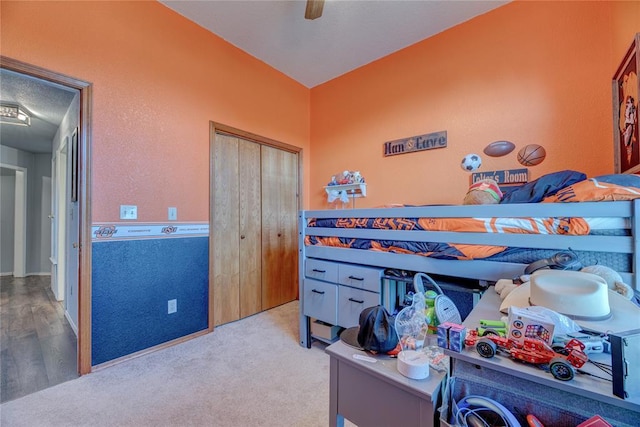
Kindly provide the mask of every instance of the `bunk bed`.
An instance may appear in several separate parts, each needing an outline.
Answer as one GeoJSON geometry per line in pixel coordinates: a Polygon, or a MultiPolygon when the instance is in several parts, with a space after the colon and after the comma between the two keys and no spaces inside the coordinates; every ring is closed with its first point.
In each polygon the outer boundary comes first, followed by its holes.
{"type": "Polygon", "coordinates": [[[451,205],[303,211],[299,212],[299,257],[301,317],[301,345],[309,346],[309,316],[305,315],[305,280],[309,280],[308,264],[325,262],[431,274],[488,282],[521,276],[529,264],[552,256],[561,251],[568,251],[575,255],[582,265],[605,265],[616,270],[637,293],[639,288],[638,261],[640,241],[637,235],[640,231],[640,199],[613,201],[611,197],[605,197],[598,201],[569,203],[512,203],[508,204],[455,206],[451,205]],[[498,225],[503,218],[513,218],[525,224],[523,229],[498,225]],[[476,223],[469,228],[459,227],[452,229],[448,224],[469,218],[476,223]],[[532,229],[543,232],[536,235],[532,229]],[[435,224],[432,228],[424,224],[435,224]]]}

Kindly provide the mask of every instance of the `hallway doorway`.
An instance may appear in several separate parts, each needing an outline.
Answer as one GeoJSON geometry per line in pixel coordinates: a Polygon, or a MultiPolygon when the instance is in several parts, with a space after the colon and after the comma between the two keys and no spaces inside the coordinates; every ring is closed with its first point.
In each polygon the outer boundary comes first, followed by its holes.
{"type": "MultiPolygon", "coordinates": [[[[41,386],[46,387],[91,372],[91,239],[89,195],[90,184],[91,84],[15,60],[0,56],[0,66],[3,76],[12,73],[27,82],[28,90],[18,91],[23,97],[15,96],[12,102],[33,101],[31,112],[34,116],[43,111],[37,104],[38,88],[53,87],[72,94],[73,102],[66,102],[62,120],[54,121],[55,135],[46,153],[35,155],[35,175],[27,171],[32,186],[39,181],[38,194],[27,199],[32,206],[39,203],[40,211],[36,220],[41,237],[48,233],[49,239],[27,238],[25,244],[38,260],[35,265],[29,256],[24,274],[15,275],[3,273],[1,278],[2,292],[2,361],[3,365],[2,386],[3,393],[13,390],[14,395],[32,391],[41,386]],[[16,358],[6,363],[6,348],[12,352],[18,347],[4,346],[6,340],[18,337],[22,337],[23,350],[33,350],[37,342],[42,351],[39,357],[32,352],[19,364],[30,360],[30,371],[22,366],[20,371],[28,375],[44,374],[27,387],[20,385],[13,375],[12,369],[17,370],[16,358]],[[38,169],[45,169],[47,164],[49,174],[43,173],[38,169]],[[70,191],[73,183],[75,194],[70,191]]],[[[4,137],[16,126],[2,125],[2,140],[3,160],[27,157],[28,145],[38,135],[31,126],[33,138],[24,138],[20,145],[4,146],[11,139],[4,137]]],[[[4,85],[17,80],[2,78],[3,105],[5,96],[13,92],[4,85]]]]}

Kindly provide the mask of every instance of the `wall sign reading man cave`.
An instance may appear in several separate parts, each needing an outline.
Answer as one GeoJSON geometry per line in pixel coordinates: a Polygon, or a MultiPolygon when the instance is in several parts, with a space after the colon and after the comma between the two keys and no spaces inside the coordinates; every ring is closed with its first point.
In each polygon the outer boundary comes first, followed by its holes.
{"type": "Polygon", "coordinates": [[[386,142],[383,145],[383,156],[389,156],[440,148],[445,148],[447,145],[447,132],[445,131],[432,133],[386,142]]]}

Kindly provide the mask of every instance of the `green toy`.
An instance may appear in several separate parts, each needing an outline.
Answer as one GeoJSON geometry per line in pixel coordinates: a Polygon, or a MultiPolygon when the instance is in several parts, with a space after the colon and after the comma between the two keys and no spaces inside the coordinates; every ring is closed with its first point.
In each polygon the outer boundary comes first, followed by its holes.
{"type": "Polygon", "coordinates": [[[479,336],[493,335],[506,336],[507,330],[507,326],[505,322],[494,320],[482,320],[482,318],[479,322],[481,327],[475,328],[479,336]]]}

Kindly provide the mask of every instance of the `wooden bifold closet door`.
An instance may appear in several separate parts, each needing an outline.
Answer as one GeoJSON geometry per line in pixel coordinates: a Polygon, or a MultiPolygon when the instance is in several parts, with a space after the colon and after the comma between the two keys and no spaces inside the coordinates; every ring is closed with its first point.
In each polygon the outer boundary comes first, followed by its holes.
{"type": "Polygon", "coordinates": [[[214,277],[214,324],[218,325],[243,318],[261,311],[261,287],[255,285],[261,283],[261,212],[260,145],[232,136],[216,133],[213,154],[214,187],[213,192],[213,252],[212,256],[214,277]]]}
{"type": "Polygon", "coordinates": [[[297,155],[286,151],[262,145],[262,246],[263,262],[262,285],[262,309],[268,309],[296,299],[298,289],[295,285],[297,274],[297,206],[298,202],[297,193],[297,172],[298,168],[297,155]]]}
{"type": "Polygon", "coordinates": [[[212,199],[210,261],[212,266],[213,320],[215,326],[246,317],[297,298],[297,220],[298,200],[297,196],[298,158],[297,154],[224,133],[215,133],[212,149],[212,199]]]}

